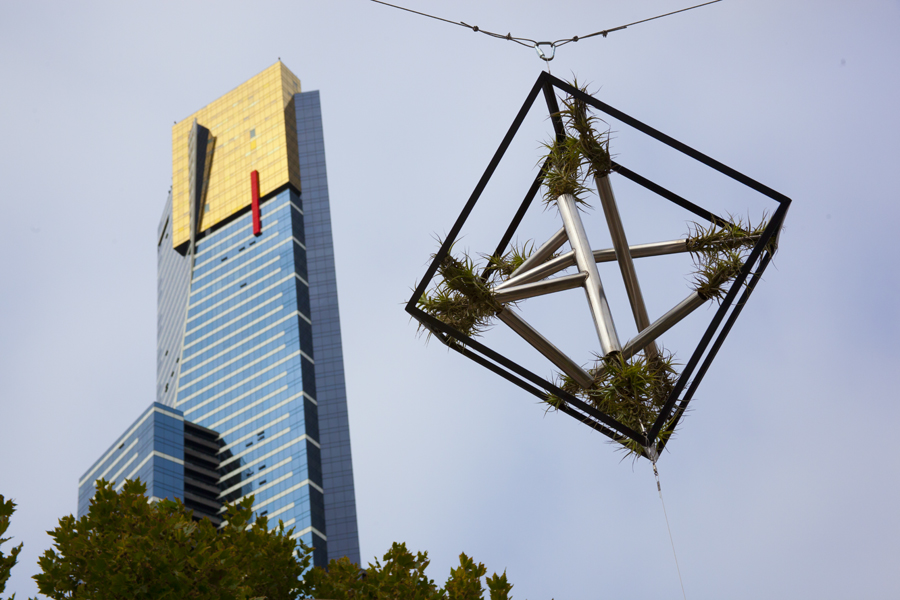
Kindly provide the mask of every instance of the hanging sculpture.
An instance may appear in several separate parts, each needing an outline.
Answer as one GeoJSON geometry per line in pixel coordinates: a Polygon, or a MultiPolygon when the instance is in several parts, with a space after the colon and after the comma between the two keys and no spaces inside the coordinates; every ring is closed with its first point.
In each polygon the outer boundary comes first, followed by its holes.
{"type": "Polygon", "coordinates": [[[432,335],[448,346],[541,399],[551,408],[574,417],[622,445],[628,451],[656,462],[734,323],[773,256],[790,199],[587,94],[585,90],[542,72],[460,215],[405,308],[432,335]],[[758,225],[717,215],[617,163],[609,153],[609,131],[598,131],[601,121],[592,111],[605,114],[774,201],[772,217],[758,225]],[[527,114],[542,92],[556,135],[539,172],[493,254],[482,270],[469,255],[453,256],[453,245],[527,114]],[[583,288],[599,345],[596,364],[586,370],[523,319],[516,309],[518,301],[579,287],[583,288]],[[627,241],[610,179],[614,173],[693,213],[703,224],[694,224],[687,238],[632,246],[627,241]],[[690,252],[696,266],[691,294],[653,322],[649,318],[632,259],[690,252]],[[556,380],[547,380],[475,339],[497,320],[524,339],[560,371],[556,380]],[[680,374],[658,340],[667,330],[709,301],[720,303],[710,323],[680,374]],[[596,263],[617,262],[638,334],[624,343],[618,336],[596,263]],[[561,220],[561,228],[541,245],[509,246],[520,224],[542,186],[545,205],[556,208],[561,220]],[[614,247],[594,250],[580,213],[591,184],[596,190],[614,247]],[[558,91],[564,96],[562,110],[557,101],[558,91]],[[574,267],[575,272],[552,277],[574,267]],[[568,242],[569,251],[558,252],[568,242]]]}

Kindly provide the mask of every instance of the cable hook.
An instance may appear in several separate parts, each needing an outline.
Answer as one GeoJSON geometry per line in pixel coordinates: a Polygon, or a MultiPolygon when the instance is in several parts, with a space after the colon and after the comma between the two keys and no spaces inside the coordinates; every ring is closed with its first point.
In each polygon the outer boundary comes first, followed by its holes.
{"type": "Polygon", "coordinates": [[[555,56],[556,45],[555,42],[535,42],[534,47],[539,57],[543,60],[547,62],[552,61],[555,56]],[[542,50],[542,46],[546,46],[549,50],[549,56],[542,50]]]}

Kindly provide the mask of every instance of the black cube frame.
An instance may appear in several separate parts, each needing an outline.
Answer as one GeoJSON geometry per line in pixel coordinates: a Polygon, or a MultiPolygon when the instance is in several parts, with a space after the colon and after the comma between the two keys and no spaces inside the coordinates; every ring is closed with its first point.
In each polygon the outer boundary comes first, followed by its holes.
{"type": "MultiPolygon", "coordinates": [[[[773,246],[769,243],[780,231],[791,202],[789,198],[612,107],[546,72],[542,71],[462,211],[406,305],[406,311],[444,344],[543,400],[551,393],[563,400],[558,409],[622,444],[632,439],[645,449],[644,457],[655,461],[669,438],[658,438],[663,425],[670,421],[672,431],[681,418],[709,367],[772,258],[773,246]],[[538,96],[542,91],[557,136],[565,135],[556,97],[556,89],[575,98],[777,202],[777,207],[761,236],[751,251],[682,372],[654,424],[647,433],[636,431],[559,388],[554,384],[418,308],[418,301],[425,293],[439,266],[456,240],[463,226],[538,96]],[[460,344],[448,343],[451,337],[460,344]]],[[[613,171],[712,224],[721,225],[727,221],[613,161],[613,171]]],[[[542,168],[530,188],[495,251],[495,256],[502,257],[542,183],[546,168],[542,168]]],[[[490,271],[487,267],[481,277],[486,278],[490,271]]]]}

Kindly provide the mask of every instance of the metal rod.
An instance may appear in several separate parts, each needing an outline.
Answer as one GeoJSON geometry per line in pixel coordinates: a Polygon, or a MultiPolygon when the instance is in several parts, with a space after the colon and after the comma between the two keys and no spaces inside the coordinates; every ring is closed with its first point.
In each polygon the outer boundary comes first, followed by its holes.
{"type": "Polygon", "coordinates": [[[562,194],[557,199],[557,203],[571,247],[575,253],[576,263],[579,270],[587,273],[587,278],[584,285],[589,306],[593,317],[603,356],[621,349],[608,303],[603,290],[602,284],[584,228],[573,196],[569,194],[562,194]]]}
{"type": "Polygon", "coordinates": [[[580,287],[585,281],[587,274],[583,272],[580,272],[575,274],[526,284],[519,286],[505,288],[495,293],[495,299],[500,302],[511,302],[541,295],[580,287]]]}
{"type": "MultiPolygon", "coordinates": [[[[638,331],[642,331],[651,325],[634,266],[627,239],[608,176],[594,177],[598,192],[609,229],[613,245],[633,314],[638,331]]],[[[649,342],[645,348],[646,356],[654,359],[659,355],[655,343],[649,342]]]]}
{"type": "Polygon", "coordinates": [[[557,348],[508,307],[504,307],[498,314],[498,318],[512,329],[516,333],[581,386],[588,389],[593,383],[591,376],[576,363],[557,348]]]}
{"type": "Polygon", "coordinates": [[[495,287],[495,291],[517,286],[541,280],[576,264],[574,251],[570,251],[532,268],[525,272],[510,278],[495,287]]]}
{"type": "MultiPolygon", "coordinates": [[[[543,79],[555,87],[620,121],[672,148],[765,195],[782,204],[792,202],[789,198],[688,146],[589,95],[570,84],[548,73],[543,79]]],[[[545,75],[542,71],[539,80],[545,75]]]]}
{"type": "MultiPolygon", "coordinates": [[[[640,258],[686,252],[687,252],[687,239],[681,239],[662,242],[658,242],[629,246],[630,254],[632,258],[640,258]]],[[[609,262],[616,260],[615,249],[606,249],[594,251],[594,257],[596,262],[609,262]]]]}
{"type": "MultiPolygon", "coordinates": [[[[644,446],[649,444],[647,436],[629,427],[591,406],[570,393],[563,390],[539,376],[474,339],[458,331],[418,308],[413,308],[411,313],[419,322],[427,323],[440,332],[461,342],[469,348],[517,375],[524,381],[528,381],[565,401],[571,407],[575,407],[580,411],[594,419],[617,431],[622,436],[633,440],[644,446]]],[[[542,400],[546,400],[546,392],[537,396],[542,400]]],[[[614,437],[618,442],[620,437],[614,437]]]]}
{"type": "MultiPolygon", "coordinates": [[[[495,251],[493,256],[500,257],[503,253],[519,226],[525,214],[529,208],[543,181],[550,159],[547,158],[539,171],[536,175],[535,179],[525,196],[513,219],[500,241],[495,251]]],[[[488,276],[496,269],[496,266],[489,263],[482,273],[482,279],[487,280],[488,276]]]]}
{"type": "MultiPolygon", "coordinates": [[[[761,260],[746,288],[742,295],[735,305],[733,310],[721,332],[712,346],[709,352],[674,413],[671,421],[673,430],[684,413],[705,373],[718,352],[742,310],[763,274],[772,257],[771,253],[765,253],[761,260]]],[[[665,416],[661,412],[658,422],[660,429],[665,422],[665,416]]],[[[663,440],[660,445],[660,451],[667,441],[663,440]]],[[[653,425],[655,430],[657,425],[653,425]]]]}
{"type": "MultiPolygon", "coordinates": [[[[595,409],[575,398],[568,398],[558,407],[559,411],[575,418],[579,421],[616,441],[622,443],[623,435],[592,419],[603,418],[595,409]],[[582,411],[576,410],[573,406],[582,411]]],[[[518,378],[509,372],[478,354],[460,345],[451,345],[450,348],[460,353],[542,400],[546,401],[548,392],[541,391],[518,378]]],[[[607,416],[605,421],[612,421],[607,416]]]]}
{"type": "MultiPolygon", "coordinates": [[[[650,437],[655,438],[661,429],[664,421],[673,409],[689,380],[693,386],[697,385],[702,377],[694,377],[694,371],[697,367],[702,356],[706,352],[728,311],[736,299],[738,294],[773,235],[783,224],[784,217],[791,203],[787,198],[787,202],[780,204],[756,245],[745,261],[741,272],[731,285],[730,289],[719,306],[714,316],[690,358],[682,370],[679,378],[669,396],[650,432],[650,437]]],[[[716,339],[723,339],[724,329],[716,339]]]]}
{"type": "Polygon", "coordinates": [[[693,293],[649,326],[641,331],[638,335],[627,343],[622,352],[626,360],[632,356],[640,349],[656,339],[703,304],[705,300],[696,292],[693,293]]]}
{"type": "Polygon", "coordinates": [[[552,236],[514,271],[511,273],[510,278],[517,276],[542,263],[546,260],[567,241],[567,235],[564,226],[552,236]]]}
{"type": "Polygon", "coordinates": [[[545,79],[539,76],[496,151],[486,169],[469,198],[461,213],[452,227],[447,236],[406,305],[406,311],[412,314],[418,301],[425,293],[442,261],[447,255],[474,207],[523,122],[527,114],[533,105],[538,93],[544,86],[545,79]]]}
{"type": "MultiPolygon", "coordinates": [[[[531,269],[526,272],[509,279],[495,286],[495,292],[507,288],[541,280],[576,264],[574,251],[570,251],[531,269]]],[[[629,247],[632,258],[639,258],[687,252],[686,239],[636,245],[629,247]]],[[[593,251],[594,260],[598,263],[616,261],[615,249],[610,248],[593,251]]]]}
{"type": "Polygon", "coordinates": [[[726,222],[724,219],[678,195],[618,163],[612,160],[612,168],[614,172],[624,177],[679,206],[689,211],[703,219],[711,223],[721,223],[726,222]]]}

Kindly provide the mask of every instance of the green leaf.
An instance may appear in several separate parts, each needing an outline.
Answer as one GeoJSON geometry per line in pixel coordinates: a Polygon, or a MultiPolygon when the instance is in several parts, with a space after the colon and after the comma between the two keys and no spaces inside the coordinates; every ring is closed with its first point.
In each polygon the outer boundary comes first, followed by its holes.
{"type": "MultiPolygon", "coordinates": [[[[11,574],[11,569],[17,564],[17,558],[23,547],[21,543],[17,546],[12,548],[9,555],[7,557],[0,551],[0,592],[5,591],[6,584],[11,574]]],[[[8,529],[12,515],[15,511],[16,504],[11,500],[6,500],[3,495],[0,495],[0,536],[2,536],[8,529]]],[[[8,538],[0,537],[0,546],[12,538],[8,538]]],[[[14,593],[10,600],[14,599],[14,593]]]]}
{"type": "Polygon", "coordinates": [[[302,576],[309,565],[311,550],[291,538],[294,529],[286,530],[282,524],[271,532],[265,519],[252,520],[252,496],[229,508],[225,514],[228,524],[219,531],[206,519],[196,521],[180,500],[165,500],[149,503],[145,495],[146,487],[139,481],[127,481],[118,494],[110,483],[100,480],[88,514],[79,519],[69,516],[60,519],[59,526],[50,532],[55,546],[39,557],[41,572],[34,577],[41,593],[51,598],[124,598],[140,600],[164,600],[171,599],[212,600],[262,598],[291,599],[305,593],[302,576]]]}

